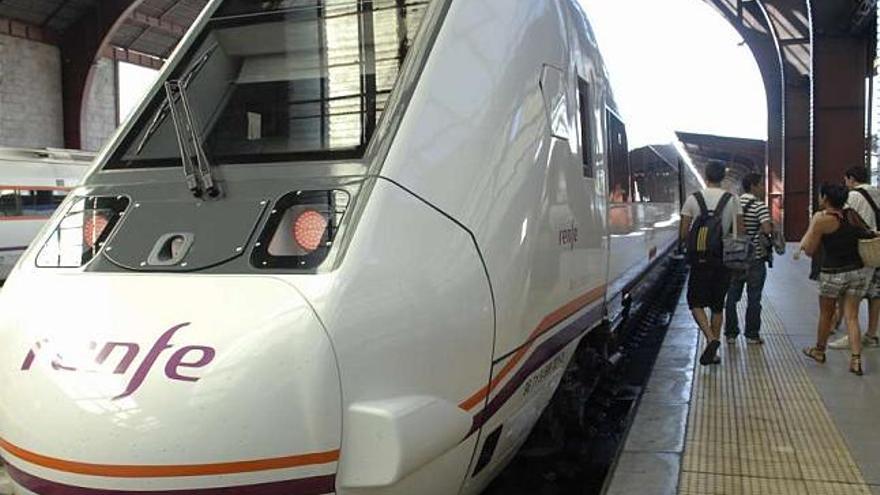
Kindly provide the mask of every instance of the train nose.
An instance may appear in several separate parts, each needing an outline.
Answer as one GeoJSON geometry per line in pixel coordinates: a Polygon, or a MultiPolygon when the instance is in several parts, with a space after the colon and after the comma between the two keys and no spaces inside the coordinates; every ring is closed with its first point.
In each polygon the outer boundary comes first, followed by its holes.
{"type": "Polygon", "coordinates": [[[139,494],[320,494],[333,492],[340,441],[340,386],[335,359],[325,331],[307,303],[289,284],[273,278],[174,276],[136,277],[101,275],[21,278],[2,292],[0,304],[0,450],[19,493],[139,494]]]}

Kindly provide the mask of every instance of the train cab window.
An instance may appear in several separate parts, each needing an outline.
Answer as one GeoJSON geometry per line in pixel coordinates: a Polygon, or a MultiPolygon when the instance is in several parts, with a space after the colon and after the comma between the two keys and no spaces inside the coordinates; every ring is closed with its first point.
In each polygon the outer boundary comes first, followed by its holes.
{"type": "Polygon", "coordinates": [[[631,184],[631,179],[628,146],[625,126],[618,116],[610,110],[607,111],[608,157],[609,199],[611,203],[627,203],[633,200],[631,184]]]}
{"type": "Polygon", "coordinates": [[[106,168],[132,168],[176,166],[180,163],[175,114],[190,114],[195,125],[201,127],[202,146],[212,164],[361,158],[397,81],[397,76],[431,0],[378,0],[367,2],[356,0],[288,0],[273,1],[225,0],[168,79],[183,91],[170,97],[163,91],[158,91],[106,168]]]}
{"type": "Polygon", "coordinates": [[[578,93],[580,124],[581,138],[583,173],[584,177],[594,178],[593,155],[592,126],[590,118],[591,114],[590,108],[589,85],[584,79],[578,77],[578,93]]]}

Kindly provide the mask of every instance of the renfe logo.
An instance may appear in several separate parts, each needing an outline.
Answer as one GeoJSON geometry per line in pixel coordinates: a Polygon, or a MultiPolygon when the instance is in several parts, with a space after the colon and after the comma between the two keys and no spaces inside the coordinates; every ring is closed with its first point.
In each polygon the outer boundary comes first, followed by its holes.
{"type": "MultiPolygon", "coordinates": [[[[121,356],[111,374],[126,374],[140,353],[140,344],[129,342],[107,342],[102,346],[93,359],[82,364],[69,362],[65,363],[61,354],[56,352],[51,361],[50,366],[57,371],[101,373],[109,370],[108,361],[117,349],[123,350],[115,353],[121,356]]],[[[213,361],[216,354],[215,349],[207,346],[187,346],[177,349],[167,360],[164,370],[166,377],[172,380],[194,382],[199,381],[199,377],[184,375],[182,369],[194,369],[203,368],[213,361]]],[[[170,342],[177,331],[191,323],[181,323],[164,332],[152,346],[135,370],[124,391],[112,400],[117,400],[131,395],[140,388],[152,368],[164,351],[173,347],[170,342]]],[[[36,343],[26,356],[21,367],[22,372],[30,370],[36,358],[38,352],[46,352],[49,347],[47,339],[36,343]]],[[[97,342],[90,342],[89,351],[95,351],[99,348],[97,342]]]]}

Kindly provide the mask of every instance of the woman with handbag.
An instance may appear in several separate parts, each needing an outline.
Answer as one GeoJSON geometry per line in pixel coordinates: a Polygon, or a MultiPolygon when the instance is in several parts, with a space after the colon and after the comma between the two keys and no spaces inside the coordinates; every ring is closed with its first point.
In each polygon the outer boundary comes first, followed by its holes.
{"type": "Polygon", "coordinates": [[[819,281],[819,295],[820,311],[816,346],[803,350],[806,356],[823,364],[826,360],[825,351],[833,322],[835,309],[838,299],[842,301],[845,322],[851,345],[850,373],[863,375],[858,309],[860,301],[864,296],[871,278],[871,269],[866,269],[859,253],[859,239],[874,238],[874,233],[869,230],[856,212],[845,208],[848,191],[841,185],[824,184],[820,187],[819,204],[822,210],[814,215],[807,232],[801,242],[800,249],[812,258],[822,248],[824,255],[820,266],[819,281]]]}

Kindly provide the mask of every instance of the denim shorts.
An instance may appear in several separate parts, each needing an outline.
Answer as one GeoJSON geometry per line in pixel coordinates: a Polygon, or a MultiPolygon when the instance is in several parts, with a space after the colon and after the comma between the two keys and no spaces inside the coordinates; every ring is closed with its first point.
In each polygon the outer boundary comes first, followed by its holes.
{"type": "Polygon", "coordinates": [[[836,299],[845,295],[854,296],[860,298],[864,297],[874,277],[874,269],[870,268],[864,268],[838,273],[820,273],[819,280],[819,296],[836,299]]]}

